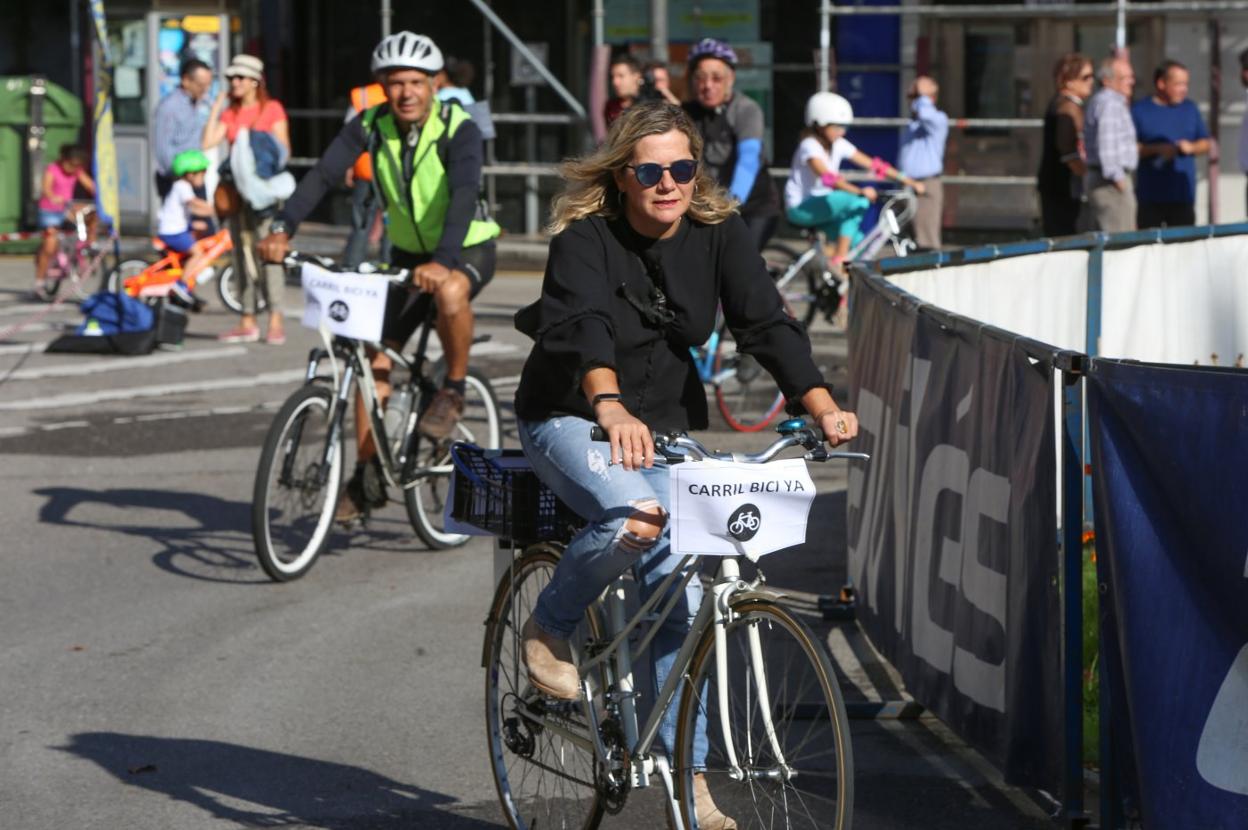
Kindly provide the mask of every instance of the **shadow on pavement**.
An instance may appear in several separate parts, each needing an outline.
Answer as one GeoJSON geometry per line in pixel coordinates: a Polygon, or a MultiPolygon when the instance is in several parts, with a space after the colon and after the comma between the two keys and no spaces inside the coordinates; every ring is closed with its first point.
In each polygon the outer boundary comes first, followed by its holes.
{"type": "Polygon", "coordinates": [[[454,798],[384,777],[366,769],[217,741],[130,735],[108,732],[88,732],[72,736],[69,745],[57,749],[93,762],[125,784],[149,790],[192,805],[233,826],[252,827],[312,826],[332,830],[354,830],[422,827],[434,830],[470,830],[498,826],[493,823],[440,810],[456,803],[454,798]]]}
{"type": "MultiPolygon", "coordinates": [[[[135,488],[95,490],[71,487],[48,487],[33,492],[48,499],[38,512],[41,523],[119,533],[148,540],[163,546],[151,559],[163,571],[198,580],[231,584],[271,584],[258,566],[252,540],[250,502],[232,501],[201,493],[135,488]],[[159,511],[178,514],[186,519],[147,517],[144,523],[126,524],[92,518],[93,506],[135,511],[159,511]],[[75,510],[87,515],[76,519],[75,510]]],[[[336,555],[359,548],[394,553],[423,549],[409,524],[375,517],[366,528],[347,530],[335,526],[323,556],[336,555]]]]}

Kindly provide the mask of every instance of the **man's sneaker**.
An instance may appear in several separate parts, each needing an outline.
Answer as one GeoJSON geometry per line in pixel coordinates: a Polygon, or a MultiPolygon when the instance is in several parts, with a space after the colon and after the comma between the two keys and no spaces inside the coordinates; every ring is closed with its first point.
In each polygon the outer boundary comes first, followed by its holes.
{"type": "Polygon", "coordinates": [[[450,435],[464,411],[464,397],[460,393],[448,388],[442,388],[436,394],[417,425],[421,434],[435,440],[443,440],[450,435]]]}
{"type": "Polygon", "coordinates": [[[355,471],[344,487],[335,512],[335,521],[346,524],[368,516],[371,510],[384,506],[389,501],[378,460],[374,459],[372,461],[356,465],[355,471]]]}
{"type": "Polygon", "coordinates": [[[217,337],[220,342],[233,343],[254,343],[260,341],[260,332],[259,328],[254,326],[248,327],[240,326],[223,333],[217,337]]]}

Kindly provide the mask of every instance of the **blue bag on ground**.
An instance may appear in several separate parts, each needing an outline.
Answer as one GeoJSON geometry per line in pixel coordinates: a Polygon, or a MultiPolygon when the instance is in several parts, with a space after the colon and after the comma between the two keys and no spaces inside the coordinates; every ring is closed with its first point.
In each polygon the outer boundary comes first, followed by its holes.
{"type": "Polygon", "coordinates": [[[80,335],[110,335],[129,332],[141,332],[154,328],[155,321],[152,309],[144,303],[123,293],[99,292],[90,296],[82,303],[81,308],[86,318],[75,332],[80,335]]]}
{"type": "Polygon", "coordinates": [[[156,345],[157,335],[154,311],[145,303],[121,293],[99,292],[86,299],[81,306],[86,319],[71,333],[64,334],[48,345],[46,352],[137,355],[150,353],[156,345]]]}

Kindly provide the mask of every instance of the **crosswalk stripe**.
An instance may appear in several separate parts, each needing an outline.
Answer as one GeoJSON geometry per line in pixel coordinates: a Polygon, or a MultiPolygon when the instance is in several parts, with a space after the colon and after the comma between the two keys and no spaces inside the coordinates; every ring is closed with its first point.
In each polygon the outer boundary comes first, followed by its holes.
{"type": "Polygon", "coordinates": [[[175,353],[159,353],[143,356],[107,358],[69,364],[61,364],[35,369],[18,370],[2,376],[10,381],[91,375],[100,372],[113,371],[132,368],[141,369],[191,362],[196,362],[241,356],[247,354],[247,349],[240,345],[214,349],[192,350],[175,353]]]}
{"type": "Polygon", "coordinates": [[[71,393],[17,401],[0,402],[0,411],[22,411],[42,409],[87,406],[108,401],[128,400],[179,394],[208,392],[229,389],[248,388],[297,382],[303,380],[306,373],[304,369],[296,369],[262,373],[251,377],[224,378],[118,389],[97,390],[93,392],[71,393]]]}

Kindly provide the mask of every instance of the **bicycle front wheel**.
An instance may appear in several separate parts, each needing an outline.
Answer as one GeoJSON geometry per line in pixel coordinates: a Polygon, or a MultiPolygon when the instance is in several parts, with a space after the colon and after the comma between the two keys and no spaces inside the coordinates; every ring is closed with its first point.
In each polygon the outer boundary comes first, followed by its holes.
{"type": "Polygon", "coordinates": [[[783,408],[785,400],[776,382],[755,358],[739,351],[729,329],[725,326],[718,344],[713,365],[714,386],[717,405],[726,422],[736,431],[755,432],[764,429],[783,408]]]}
{"type": "Polygon", "coordinates": [[[725,629],[726,688],[719,687],[714,630],[706,631],[690,663],[690,679],[682,694],[678,716],[676,762],[680,806],[686,827],[696,828],[692,775],[702,770],[714,802],[724,814],[734,819],[740,829],[777,827],[847,830],[851,825],[853,801],[852,755],[847,715],[828,655],[808,627],[782,606],[765,598],[734,602],[734,618],[725,629]],[[699,757],[696,739],[700,719],[704,723],[708,747],[705,758],[699,757]]]}
{"type": "Polygon", "coordinates": [[[124,289],[125,281],[140,274],[149,267],[149,263],[141,259],[129,259],[123,261],[109,272],[107,283],[107,290],[111,293],[119,293],[124,289]]]}
{"type": "Polygon", "coordinates": [[[457,442],[473,443],[484,448],[499,448],[502,442],[500,412],[496,396],[488,379],[480,372],[470,369],[465,381],[465,405],[463,415],[450,435],[444,440],[432,440],[415,431],[412,436],[404,476],[404,500],[410,521],[420,538],[432,549],[439,550],[462,546],[472,537],[446,530],[445,511],[451,480],[452,465],[450,457],[450,447],[457,442]]]}
{"type": "Polygon", "coordinates": [[[343,460],[341,429],[335,429],[330,419],[332,397],[329,389],[319,385],[308,385],[295,392],[279,410],[265,439],[254,485],[252,508],[253,541],[260,564],[272,579],[279,582],[292,580],[305,574],[326,546],[329,538],[341,480],[343,460]]]}
{"type": "MultiPolygon", "coordinates": [[[[605,809],[597,787],[595,756],[587,746],[569,739],[572,733],[588,741],[589,729],[580,703],[553,703],[530,688],[521,651],[521,629],[531,614],[539,594],[547,586],[559,560],[557,547],[541,543],[531,548],[513,563],[511,572],[499,582],[487,621],[484,650],[486,722],[491,765],[502,809],[512,830],[542,830],[546,828],[596,828],[605,809]]],[[[590,612],[571,639],[574,655],[581,655],[586,638],[599,638],[601,633],[597,618],[590,612]]]]}

